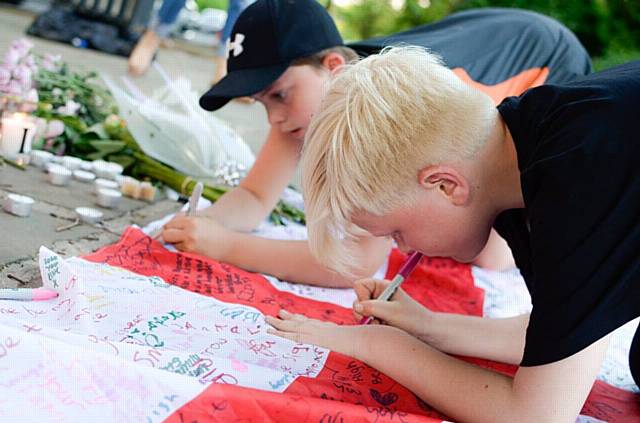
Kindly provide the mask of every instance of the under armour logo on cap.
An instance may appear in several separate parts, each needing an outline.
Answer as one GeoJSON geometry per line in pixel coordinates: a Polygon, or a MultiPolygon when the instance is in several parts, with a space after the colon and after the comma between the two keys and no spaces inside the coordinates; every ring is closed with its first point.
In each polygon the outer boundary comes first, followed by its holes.
{"type": "Polygon", "coordinates": [[[233,52],[233,57],[239,56],[244,50],[242,44],[245,38],[245,34],[237,33],[235,35],[234,41],[227,40],[227,58],[229,58],[232,50],[233,52]]]}

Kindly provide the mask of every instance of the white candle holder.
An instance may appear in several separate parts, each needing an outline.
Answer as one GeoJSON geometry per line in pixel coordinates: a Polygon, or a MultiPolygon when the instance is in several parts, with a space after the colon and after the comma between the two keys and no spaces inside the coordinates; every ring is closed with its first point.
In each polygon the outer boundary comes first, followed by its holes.
{"type": "Polygon", "coordinates": [[[121,175],[124,170],[122,166],[116,163],[104,161],[105,160],[97,160],[93,162],[93,171],[99,178],[108,179],[115,179],[116,176],[121,175]]]}
{"type": "Polygon", "coordinates": [[[36,125],[30,121],[28,115],[21,113],[16,113],[3,116],[1,120],[2,127],[1,132],[2,136],[0,140],[0,153],[5,157],[14,161],[19,153],[29,153],[31,150],[31,143],[36,130],[36,125]]]}
{"type": "Polygon", "coordinates": [[[50,162],[53,154],[49,152],[41,150],[32,150],[30,153],[32,166],[33,165],[40,168],[44,168],[46,164],[50,162]]]}
{"type": "Polygon", "coordinates": [[[16,194],[9,194],[5,200],[3,209],[7,212],[16,216],[22,217],[26,217],[30,216],[32,207],[34,203],[33,199],[29,197],[16,194]]]}
{"type": "Polygon", "coordinates": [[[66,168],[62,166],[58,165],[50,165],[48,171],[48,178],[50,183],[57,186],[66,186],[70,181],[72,176],[72,172],[66,168]]]}
{"type": "Polygon", "coordinates": [[[98,190],[103,188],[108,189],[117,190],[119,187],[117,183],[117,182],[106,179],[99,178],[95,180],[94,185],[94,191],[97,195],[98,190]]]}
{"type": "Polygon", "coordinates": [[[118,191],[112,189],[100,188],[97,193],[97,204],[103,207],[108,208],[116,208],[120,203],[122,198],[122,194],[118,191]]]}
{"type": "Polygon", "coordinates": [[[79,170],[74,170],[73,173],[73,178],[77,180],[84,183],[89,183],[95,180],[96,176],[92,173],[87,171],[79,170]]]}
{"type": "Polygon", "coordinates": [[[90,171],[90,173],[93,169],[93,165],[91,161],[87,161],[83,160],[80,166],[80,169],[86,171],[90,171]]]}
{"type": "Polygon", "coordinates": [[[68,169],[72,171],[74,171],[80,169],[82,163],[82,159],[76,157],[70,156],[64,156],[62,160],[62,165],[68,169]]]}
{"type": "Polygon", "coordinates": [[[90,224],[95,224],[101,221],[103,214],[102,212],[96,209],[87,207],[77,207],[75,211],[79,219],[83,222],[90,224]]]}

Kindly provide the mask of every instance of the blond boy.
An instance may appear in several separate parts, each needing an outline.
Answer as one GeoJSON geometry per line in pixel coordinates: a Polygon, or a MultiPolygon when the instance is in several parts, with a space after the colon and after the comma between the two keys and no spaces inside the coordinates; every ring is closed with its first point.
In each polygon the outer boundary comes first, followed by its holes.
{"type": "MultiPolygon", "coordinates": [[[[302,163],[311,250],[321,263],[347,274],[353,266],[349,243],[364,231],[378,237],[392,237],[403,249],[470,262],[481,251],[493,226],[508,241],[532,297],[532,313],[502,320],[432,312],[415,302],[400,289],[389,303],[375,300],[388,282],[369,279],[355,282],[359,300],[354,305],[356,316],[371,315],[386,322],[386,326],[338,326],[280,312],[281,319],[269,318],[273,333],[301,342],[317,344],[356,357],[397,380],[433,406],[460,422],[575,422],[597,374],[613,330],[640,315],[640,228],[637,217],[640,211],[640,172],[636,164],[640,151],[634,117],[640,106],[640,62],[631,63],[563,85],[542,86],[505,100],[497,109],[485,94],[462,83],[433,55],[419,48],[395,48],[348,67],[334,78],[324,101],[307,134],[302,163]],[[513,378],[463,362],[446,354],[470,356],[521,365],[513,378]]],[[[636,333],[630,354],[631,372],[638,381],[640,336],[636,333]]]]}
{"type": "MultiPolygon", "coordinates": [[[[199,253],[252,271],[270,274],[284,280],[325,286],[351,287],[355,277],[369,277],[383,264],[391,245],[388,240],[364,236],[359,239],[360,268],[352,270],[352,277],[338,274],[318,264],[311,255],[306,241],[286,241],[261,238],[248,233],[264,219],[276,204],[283,190],[292,179],[298,164],[305,134],[310,120],[319,108],[326,81],[346,63],[357,58],[356,53],[344,45],[331,17],[316,0],[259,0],[244,11],[234,27],[229,48],[228,75],[203,96],[200,102],[205,109],[216,110],[235,97],[251,95],[265,106],[271,129],[253,167],[239,186],[197,217],[179,216],[166,225],[162,237],[180,250],[199,253]]],[[[523,83],[510,85],[521,76],[525,77],[525,86],[529,86],[549,74],[547,59],[557,60],[558,64],[552,71],[565,76],[591,70],[588,57],[573,35],[557,23],[548,23],[549,19],[527,12],[509,12],[497,10],[486,10],[487,19],[493,19],[495,15],[519,20],[513,25],[529,34],[528,43],[519,43],[523,58],[504,66],[487,66],[484,61],[514,56],[504,52],[505,45],[493,39],[494,29],[485,25],[470,34],[477,39],[481,34],[487,41],[487,56],[476,60],[466,59],[462,51],[451,52],[471,74],[471,68],[490,68],[490,83],[497,83],[508,76],[515,76],[491,89],[509,87],[510,92],[523,83]],[[560,48],[559,53],[551,48],[552,43],[560,48]]],[[[493,235],[483,254],[478,256],[475,263],[488,268],[503,268],[512,265],[511,255],[503,240],[493,235]]],[[[464,45],[463,29],[470,31],[479,14],[469,12],[454,17],[456,30],[442,41],[442,47],[455,40],[464,45]]]]}

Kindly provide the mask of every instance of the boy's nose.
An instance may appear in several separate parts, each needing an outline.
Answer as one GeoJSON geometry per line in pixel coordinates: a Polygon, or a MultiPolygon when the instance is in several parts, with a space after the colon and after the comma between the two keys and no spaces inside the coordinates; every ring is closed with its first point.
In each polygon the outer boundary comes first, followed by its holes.
{"type": "Polygon", "coordinates": [[[284,113],[280,110],[273,110],[273,109],[268,112],[268,119],[269,123],[271,126],[280,124],[284,122],[286,117],[285,113],[284,113]]]}

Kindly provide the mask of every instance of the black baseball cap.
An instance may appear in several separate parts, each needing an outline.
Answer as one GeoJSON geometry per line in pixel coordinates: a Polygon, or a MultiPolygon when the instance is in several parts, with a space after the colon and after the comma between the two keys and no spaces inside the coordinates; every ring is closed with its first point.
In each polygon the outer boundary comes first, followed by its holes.
{"type": "Polygon", "coordinates": [[[199,102],[202,108],[211,111],[219,109],[233,98],[256,94],[266,88],[281,76],[294,60],[310,56],[327,48],[343,45],[343,41],[332,18],[317,0],[258,0],[247,8],[238,18],[233,28],[229,42],[227,68],[228,74],[201,97],[199,102]]]}

